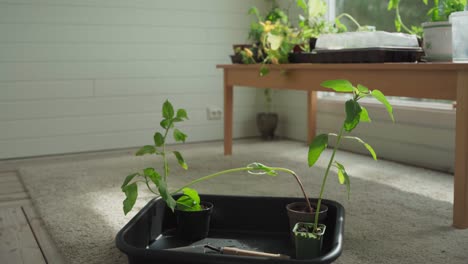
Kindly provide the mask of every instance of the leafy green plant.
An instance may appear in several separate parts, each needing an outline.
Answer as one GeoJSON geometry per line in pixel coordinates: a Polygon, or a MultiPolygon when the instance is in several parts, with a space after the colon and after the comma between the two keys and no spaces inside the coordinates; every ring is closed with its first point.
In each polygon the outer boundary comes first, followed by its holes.
{"type": "MultiPolygon", "coordinates": [[[[127,176],[121,186],[121,190],[125,193],[126,198],[123,202],[123,210],[125,214],[132,210],[138,197],[138,184],[143,184],[152,193],[156,196],[160,196],[171,210],[178,209],[186,211],[197,211],[202,209],[200,205],[200,198],[197,191],[189,187],[199,183],[226,174],[242,172],[247,172],[254,175],[264,175],[275,176],[280,172],[285,172],[293,175],[300,186],[304,196],[307,201],[308,199],[301,182],[298,176],[291,170],[285,168],[275,167],[271,167],[255,162],[243,167],[224,170],[198,178],[173,191],[170,191],[167,182],[170,170],[169,166],[168,157],[170,153],[167,149],[166,143],[171,132],[173,137],[176,142],[185,142],[188,136],[177,128],[176,129],[175,125],[189,118],[185,109],[179,109],[175,111],[171,103],[167,100],[163,103],[162,112],[162,120],[160,124],[163,132],[156,132],[153,137],[154,145],[146,145],[140,148],[136,153],[137,156],[148,155],[154,155],[160,159],[162,164],[161,173],[154,167],[145,168],[141,171],[133,173],[127,176]],[[172,195],[183,193],[176,201],[172,195]]],[[[172,151],[173,155],[184,170],[188,170],[188,165],[180,152],[176,151],[172,151]]]]}
{"type": "MultiPolygon", "coordinates": [[[[370,153],[374,160],[378,159],[372,147],[358,137],[344,135],[355,129],[360,122],[371,122],[367,109],[359,104],[359,100],[368,96],[373,97],[383,104],[388,112],[393,122],[394,120],[392,107],[382,92],[378,90],[371,90],[360,84],[355,86],[350,82],[346,80],[330,80],[322,83],[321,86],[328,88],[340,93],[352,93],[353,97],[345,102],[345,109],[346,117],[338,134],[333,133],[317,135],[309,145],[308,158],[308,163],[309,167],[313,167],[325,149],[327,148],[330,137],[336,137],[336,141],[323,178],[316,208],[316,211],[319,212],[328,176],[332,166],[337,170],[338,178],[340,184],[345,184],[349,198],[350,190],[350,180],[344,165],[335,160],[335,156],[340,146],[342,139],[349,139],[354,140],[362,144],[370,153]]],[[[315,214],[314,229],[317,232],[319,214],[315,214]]]]}
{"type": "Polygon", "coordinates": [[[265,17],[261,16],[258,9],[255,7],[250,8],[249,14],[254,15],[257,21],[252,22],[249,34],[249,38],[258,44],[257,58],[252,58],[253,52],[246,49],[241,53],[243,62],[247,64],[252,64],[261,61],[262,65],[260,72],[261,77],[268,74],[269,70],[265,64],[274,64],[287,63],[289,54],[297,43],[298,41],[298,31],[290,27],[289,22],[289,18],[283,10],[273,4],[272,8],[265,17]]]}
{"type": "MultiPolygon", "coordinates": [[[[431,22],[443,21],[447,21],[451,13],[459,11],[463,11],[467,3],[467,0],[443,0],[441,1],[437,0],[433,0],[433,4],[427,14],[431,22]]],[[[411,28],[407,27],[403,22],[400,13],[400,4],[401,0],[389,0],[387,8],[389,10],[395,10],[395,22],[394,20],[396,30],[399,32],[403,30],[408,33],[417,35],[422,37],[422,27],[418,26],[411,26],[411,28]]],[[[430,4],[428,0],[421,0],[426,5],[430,4]]]]}
{"type": "Polygon", "coordinates": [[[301,37],[303,38],[304,42],[311,38],[317,38],[319,35],[329,33],[337,33],[339,30],[335,28],[334,24],[326,20],[325,16],[327,12],[328,8],[327,4],[322,0],[297,0],[296,4],[302,11],[304,13],[299,15],[299,27],[301,31],[301,37]]]}

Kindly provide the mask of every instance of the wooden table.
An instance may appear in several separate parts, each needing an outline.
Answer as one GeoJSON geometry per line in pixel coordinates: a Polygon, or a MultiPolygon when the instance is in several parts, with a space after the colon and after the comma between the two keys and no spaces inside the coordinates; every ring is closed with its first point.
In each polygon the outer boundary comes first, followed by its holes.
{"type": "Polygon", "coordinates": [[[353,84],[360,83],[372,89],[380,89],[385,95],[436,99],[457,100],[456,121],[456,136],[454,190],[453,227],[468,229],[468,78],[468,64],[438,63],[389,63],[387,64],[293,64],[271,65],[269,74],[263,77],[259,76],[260,65],[216,65],[224,71],[224,152],[226,156],[232,154],[233,91],[234,86],[244,86],[260,88],[289,89],[307,91],[308,105],[308,138],[309,142],[315,135],[316,127],[316,91],[327,91],[319,86],[322,81],[333,79],[349,79],[353,84]]]}

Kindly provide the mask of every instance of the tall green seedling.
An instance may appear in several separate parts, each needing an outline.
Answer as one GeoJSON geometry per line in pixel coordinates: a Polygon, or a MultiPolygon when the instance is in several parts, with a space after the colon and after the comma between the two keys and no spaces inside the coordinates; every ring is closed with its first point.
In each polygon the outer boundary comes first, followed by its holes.
{"type": "MultiPolygon", "coordinates": [[[[171,103],[167,100],[163,103],[162,112],[162,120],[160,123],[162,130],[161,132],[156,132],[153,137],[153,145],[146,145],[140,148],[136,153],[137,156],[148,155],[156,155],[162,162],[162,169],[159,170],[153,167],[148,167],[142,171],[130,174],[125,179],[121,187],[126,196],[122,206],[126,215],[133,207],[138,196],[138,188],[137,183],[140,182],[146,185],[149,191],[156,195],[161,196],[166,202],[169,208],[174,209],[178,202],[174,200],[168,189],[167,180],[170,171],[168,161],[169,155],[173,155],[177,160],[179,164],[186,171],[188,167],[182,155],[179,151],[173,151],[170,154],[166,149],[166,143],[171,135],[176,142],[185,142],[187,135],[175,127],[176,124],[188,119],[187,113],[185,109],[179,109],[175,111],[171,103]]],[[[187,197],[191,197],[195,200],[188,201],[192,203],[191,210],[199,209],[199,203],[196,203],[197,199],[192,190],[185,190],[184,194],[184,198],[179,201],[179,204],[185,208],[187,203],[187,197]]]]}
{"type": "MultiPolygon", "coordinates": [[[[323,177],[317,204],[316,211],[320,212],[321,205],[327,179],[332,167],[337,170],[338,179],[339,183],[345,185],[349,199],[350,187],[350,179],[344,165],[335,159],[336,154],[343,139],[347,139],[354,140],[362,144],[370,153],[374,160],[378,160],[376,154],[373,148],[361,139],[357,137],[345,135],[355,129],[360,122],[371,122],[367,109],[359,104],[360,100],[367,97],[372,97],[376,99],[384,105],[392,121],[394,121],[393,111],[392,107],[382,92],[378,90],[371,90],[360,84],[355,86],[347,80],[330,80],[322,83],[321,86],[328,88],[340,93],[351,93],[353,97],[345,102],[345,109],[346,117],[338,133],[321,134],[316,136],[309,146],[308,157],[308,163],[309,167],[313,167],[325,149],[327,148],[330,137],[336,137],[336,142],[334,147],[323,177]]],[[[314,233],[318,232],[318,224],[319,214],[316,214],[314,221],[314,233]]]]}

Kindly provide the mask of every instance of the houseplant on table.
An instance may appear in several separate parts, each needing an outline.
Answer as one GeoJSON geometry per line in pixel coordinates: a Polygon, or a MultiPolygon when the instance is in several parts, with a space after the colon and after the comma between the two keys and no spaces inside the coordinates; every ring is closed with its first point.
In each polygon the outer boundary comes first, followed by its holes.
{"type": "MultiPolygon", "coordinates": [[[[403,30],[411,34],[415,34],[423,37],[423,47],[426,53],[426,59],[432,61],[451,61],[452,57],[452,32],[451,23],[447,20],[452,12],[463,11],[467,3],[467,0],[433,0],[432,5],[427,14],[430,21],[422,23],[422,27],[412,26],[410,30],[402,21],[399,11],[400,0],[390,0],[388,4],[388,10],[395,10],[395,24],[397,31],[403,30]]],[[[430,4],[428,0],[421,0],[426,5],[430,4]]]]}
{"type": "MultiPolygon", "coordinates": [[[[375,160],[377,159],[375,152],[371,146],[359,138],[343,135],[352,131],[361,122],[370,122],[371,120],[367,110],[359,104],[359,100],[369,96],[373,97],[383,104],[391,117],[392,121],[394,121],[392,106],[388,102],[383,93],[378,90],[370,90],[366,87],[360,84],[353,86],[348,80],[330,80],[322,83],[321,86],[331,89],[337,92],[352,93],[352,98],[345,102],[345,109],[346,117],[338,134],[333,133],[317,135],[309,145],[308,158],[308,163],[309,167],[313,166],[327,147],[330,137],[336,137],[336,142],[329,160],[323,177],[317,204],[315,210],[320,213],[326,182],[332,166],[337,170],[338,179],[340,183],[346,185],[349,198],[350,186],[350,181],[344,165],[334,159],[340,144],[342,139],[351,139],[363,144],[375,160]]],[[[297,223],[293,230],[296,240],[296,258],[312,258],[317,257],[321,250],[323,238],[326,229],[325,225],[319,223],[319,214],[315,214],[313,223],[305,223],[301,222],[297,223]],[[303,243],[308,244],[303,247],[303,243]],[[308,250],[301,251],[303,248],[308,250]]]]}

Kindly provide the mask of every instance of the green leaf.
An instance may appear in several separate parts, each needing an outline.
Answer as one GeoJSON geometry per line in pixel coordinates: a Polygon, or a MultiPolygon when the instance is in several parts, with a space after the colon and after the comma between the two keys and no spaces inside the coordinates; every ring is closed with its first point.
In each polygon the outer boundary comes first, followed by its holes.
{"type": "Polygon", "coordinates": [[[264,65],[262,65],[260,69],[260,76],[262,76],[262,77],[268,74],[269,72],[269,68],[264,65]]]}
{"type": "Polygon", "coordinates": [[[267,41],[270,45],[271,50],[275,51],[278,50],[283,42],[283,36],[276,35],[271,33],[268,33],[267,37],[267,41]]]}
{"type": "Polygon", "coordinates": [[[138,195],[138,188],[136,182],[126,186],[123,188],[123,192],[125,192],[126,198],[123,202],[123,206],[124,214],[126,215],[133,207],[136,202],[138,195]]]}
{"type": "Polygon", "coordinates": [[[162,134],[158,132],[157,131],[154,135],[154,141],[155,145],[159,147],[163,145],[164,143],[164,138],[162,134]]]}
{"type": "Polygon", "coordinates": [[[359,104],[359,103],[355,101],[352,98],[345,103],[346,118],[344,123],[344,127],[347,132],[351,132],[359,123],[360,119],[360,115],[362,111],[362,109],[359,104]]]}
{"type": "Polygon", "coordinates": [[[369,93],[369,89],[367,87],[360,84],[357,85],[357,89],[358,89],[360,93],[364,93],[365,94],[369,93]]]}
{"type": "Polygon", "coordinates": [[[319,158],[321,154],[327,146],[328,144],[328,135],[326,134],[319,134],[321,135],[316,136],[312,142],[309,146],[308,157],[308,163],[309,167],[312,167],[316,162],[319,158]]]}
{"type": "Polygon", "coordinates": [[[364,145],[368,151],[369,151],[372,156],[374,160],[377,160],[377,158],[376,154],[374,150],[369,144],[365,143],[364,144],[364,145]]]}
{"type": "Polygon", "coordinates": [[[160,123],[161,127],[163,127],[165,129],[169,129],[173,127],[174,127],[173,120],[174,119],[163,119],[160,123]]]}
{"type": "Polygon", "coordinates": [[[180,119],[180,120],[184,119],[188,119],[188,117],[187,113],[185,109],[178,109],[177,111],[176,118],[180,119]]]}
{"type": "Polygon", "coordinates": [[[183,195],[176,201],[177,203],[177,208],[181,210],[188,211],[200,211],[201,209],[200,202],[200,198],[197,191],[193,189],[189,188],[184,188],[183,191],[183,195]]]}
{"type": "Polygon", "coordinates": [[[138,173],[134,173],[129,175],[128,175],[125,179],[122,185],[121,186],[122,192],[124,189],[124,187],[126,187],[130,181],[134,178],[140,174],[138,173]]]}
{"type": "Polygon", "coordinates": [[[348,175],[343,165],[336,161],[335,162],[336,166],[338,169],[338,177],[340,184],[345,184],[346,186],[348,197],[349,200],[350,190],[350,180],[348,175]]]}
{"type": "Polygon", "coordinates": [[[188,166],[184,160],[184,159],[181,154],[181,153],[177,151],[173,151],[174,154],[177,159],[178,162],[183,169],[187,170],[188,168],[188,166]]]}
{"type": "Polygon", "coordinates": [[[400,0],[390,0],[388,4],[387,9],[388,10],[396,9],[398,7],[399,3],[400,0]]]}
{"type": "Polygon", "coordinates": [[[141,156],[147,154],[154,154],[156,151],[155,147],[150,145],[147,145],[142,147],[134,154],[137,156],[141,156]]]}
{"type": "Polygon", "coordinates": [[[305,0],[298,0],[297,2],[297,6],[301,8],[306,15],[308,12],[308,6],[305,0]]]}
{"type": "Polygon", "coordinates": [[[377,156],[373,148],[368,144],[361,139],[357,137],[344,137],[347,138],[353,139],[364,145],[368,151],[369,151],[372,156],[374,160],[377,160],[377,156]]]}
{"type": "Polygon", "coordinates": [[[174,129],[173,134],[174,139],[178,142],[185,142],[185,141],[187,137],[188,136],[179,130],[178,129],[174,129]]]}
{"type": "Polygon", "coordinates": [[[167,184],[166,182],[161,175],[154,170],[154,168],[148,168],[144,170],[144,175],[147,177],[157,186],[159,194],[166,203],[168,207],[172,209],[173,211],[176,205],[176,202],[170,194],[168,190],[167,184]]]}
{"type": "Polygon", "coordinates": [[[393,109],[389,102],[388,101],[385,96],[381,91],[377,90],[373,90],[371,94],[372,94],[373,97],[379,101],[386,107],[387,111],[389,114],[392,121],[395,122],[393,114],[393,109]]]}
{"type": "Polygon", "coordinates": [[[337,92],[353,92],[353,87],[352,83],[347,80],[328,80],[330,81],[325,81],[321,83],[322,88],[323,87],[332,89],[337,92]]]}
{"type": "Polygon", "coordinates": [[[163,105],[162,111],[164,119],[172,119],[174,116],[174,110],[172,104],[167,100],[166,100],[163,105]]]}
{"type": "Polygon", "coordinates": [[[362,110],[360,114],[360,121],[363,122],[371,122],[371,120],[369,116],[368,112],[366,108],[361,106],[361,110],[362,110]]]}

